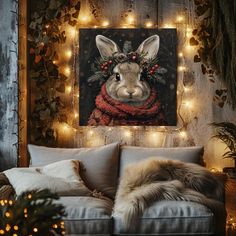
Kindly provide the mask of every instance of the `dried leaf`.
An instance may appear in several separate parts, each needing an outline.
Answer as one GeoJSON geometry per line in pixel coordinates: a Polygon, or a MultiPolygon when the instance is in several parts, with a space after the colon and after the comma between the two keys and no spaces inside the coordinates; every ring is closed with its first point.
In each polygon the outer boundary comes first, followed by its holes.
{"type": "Polygon", "coordinates": [[[191,37],[189,41],[191,46],[195,46],[199,45],[199,42],[193,37],[191,37]]]}
{"type": "Polygon", "coordinates": [[[41,55],[35,55],[35,60],[33,61],[37,64],[41,61],[42,57],[41,55]]]}
{"type": "Polygon", "coordinates": [[[201,62],[201,57],[200,59],[199,55],[195,55],[194,58],[194,62],[196,63],[201,62]]]}

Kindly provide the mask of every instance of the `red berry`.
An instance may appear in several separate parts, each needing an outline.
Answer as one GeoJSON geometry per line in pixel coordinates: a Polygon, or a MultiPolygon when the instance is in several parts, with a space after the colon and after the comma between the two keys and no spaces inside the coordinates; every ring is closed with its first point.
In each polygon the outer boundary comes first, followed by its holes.
{"type": "Polygon", "coordinates": [[[155,72],[152,70],[150,70],[150,74],[153,74],[155,72]]]}
{"type": "Polygon", "coordinates": [[[104,64],[105,66],[108,65],[108,62],[105,62],[104,64]]]}
{"type": "Polygon", "coordinates": [[[106,70],[109,68],[106,66],[103,68],[106,70]]]}
{"type": "Polygon", "coordinates": [[[105,66],[101,65],[101,69],[104,69],[104,67],[105,66]]]}
{"type": "Polygon", "coordinates": [[[154,66],[150,69],[155,70],[155,67],[154,66]]]}
{"type": "Polygon", "coordinates": [[[136,56],[135,55],[131,57],[133,58],[131,59],[136,60],[136,56]]]}
{"type": "Polygon", "coordinates": [[[158,68],[160,66],[157,64],[155,64],[155,68],[158,68]]]}
{"type": "Polygon", "coordinates": [[[109,64],[112,64],[112,60],[109,60],[109,64]]]}

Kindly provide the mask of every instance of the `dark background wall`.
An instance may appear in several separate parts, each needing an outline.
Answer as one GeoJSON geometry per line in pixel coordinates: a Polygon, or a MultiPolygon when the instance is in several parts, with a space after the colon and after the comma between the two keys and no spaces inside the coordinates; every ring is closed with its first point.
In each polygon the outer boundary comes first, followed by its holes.
{"type": "Polygon", "coordinates": [[[0,3],[0,69],[0,171],[17,165],[17,135],[18,131],[17,122],[17,109],[18,105],[17,92],[18,88],[17,83],[17,62],[18,40],[18,35],[17,16],[18,6],[15,0],[1,0],[0,3]]]}

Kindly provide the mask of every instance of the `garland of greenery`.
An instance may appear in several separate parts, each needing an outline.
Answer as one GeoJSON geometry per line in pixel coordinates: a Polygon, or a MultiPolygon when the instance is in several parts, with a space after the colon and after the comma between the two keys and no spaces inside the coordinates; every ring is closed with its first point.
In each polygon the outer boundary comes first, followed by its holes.
{"type": "Polygon", "coordinates": [[[150,82],[153,83],[159,82],[165,84],[166,81],[163,78],[163,74],[167,72],[167,70],[159,65],[158,63],[158,59],[156,58],[145,60],[145,55],[136,53],[137,52],[131,52],[127,53],[117,53],[110,57],[97,59],[94,67],[92,67],[92,70],[94,74],[87,80],[90,82],[99,81],[100,84],[103,84],[110,76],[114,74],[113,70],[117,64],[122,63],[136,63],[139,65],[143,72],[142,73],[142,79],[150,82]]]}
{"type": "MultiPolygon", "coordinates": [[[[232,107],[234,110],[236,107],[236,47],[236,1],[208,0],[194,0],[196,7],[196,13],[198,17],[202,19],[198,28],[193,31],[194,37],[190,39],[190,44],[197,45],[201,42],[201,46],[198,51],[199,56],[195,55],[195,61],[201,59],[206,66],[211,65],[215,71],[219,74],[219,78],[226,86],[228,90],[229,95],[231,99],[232,107]]],[[[202,67],[206,72],[206,67],[202,67]]]]}
{"type": "Polygon", "coordinates": [[[23,236],[27,235],[38,236],[48,236],[63,235],[65,234],[64,223],[61,218],[65,216],[64,206],[60,204],[53,203],[53,201],[59,199],[57,195],[52,193],[48,190],[44,190],[36,192],[26,192],[22,194],[18,197],[16,201],[10,200],[0,200],[0,235],[11,236],[23,236]]]}
{"type": "Polygon", "coordinates": [[[65,91],[66,82],[68,78],[65,74],[59,72],[59,67],[53,62],[58,60],[59,56],[56,50],[57,46],[66,42],[65,31],[61,29],[62,24],[66,24],[67,23],[72,26],[76,25],[80,9],[80,1],[76,0],[71,1],[63,0],[46,0],[42,1],[34,1],[34,5],[30,5],[32,13],[30,16],[30,21],[28,27],[29,63],[30,70],[29,73],[29,77],[31,80],[31,88],[35,88],[34,93],[35,97],[30,121],[31,121],[31,141],[40,145],[56,146],[56,134],[52,127],[55,121],[63,122],[67,122],[67,114],[66,107],[61,97],[65,91]]]}

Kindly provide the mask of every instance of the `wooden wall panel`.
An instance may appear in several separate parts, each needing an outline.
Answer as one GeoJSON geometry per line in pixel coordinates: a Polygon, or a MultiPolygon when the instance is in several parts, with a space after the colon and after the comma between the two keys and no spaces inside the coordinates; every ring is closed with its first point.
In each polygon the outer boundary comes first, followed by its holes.
{"type": "Polygon", "coordinates": [[[6,169],[17,165],[17,161],[18,135],[18,114],[18,89],[17,74],[18,40],[18,28],[17,24],[18,18],[18,5],[16,1],[12,0],[0,0],[0,14],[1,18],[0,23],[0,170],[6,169]]]}

